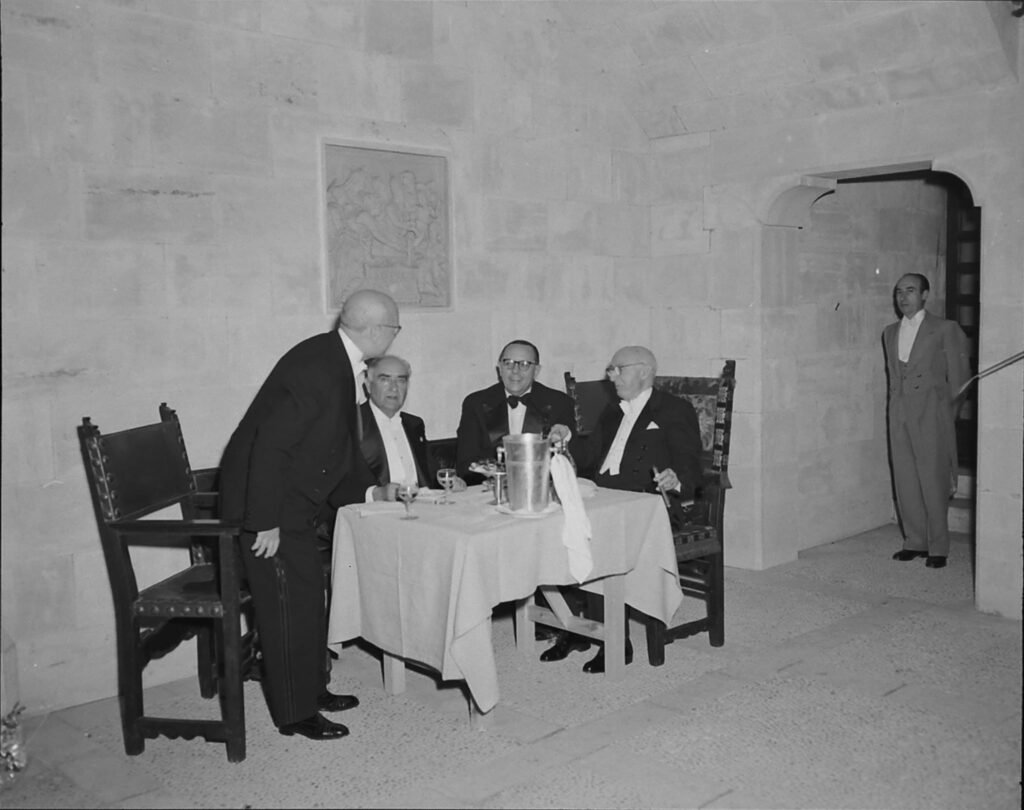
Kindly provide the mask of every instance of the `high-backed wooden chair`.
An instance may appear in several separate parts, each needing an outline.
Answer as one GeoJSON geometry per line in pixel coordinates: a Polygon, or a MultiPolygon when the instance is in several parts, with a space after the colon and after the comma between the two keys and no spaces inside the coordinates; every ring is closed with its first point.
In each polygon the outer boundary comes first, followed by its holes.
{"type": "Polygon", "coordinates": [[[427,440],[428,463],[431,468],[426,472],[432,480],[438,469],[446,467],[455,468],[457,456],[457,439],[453,437],[427,440]]]}
{"type": "MultiPolygon", "coordinates": [[[[668,628],[653,618],[646,622],[650,664],[659,665],[664,662],[664,645],[674,640],[707,631],[711,647],[724,645],[724,567],[723,558],[724,536],[723,525],[726,490],[732,486],[727,475],[735,381],[735,360],[726,360],[718,377],[689,377],[659,376],[655,378],[655,387],[673,395],[685,398],[694,406],[700,423],[703,449],[704,484],[697,493],[689,509],[687,523],[672,531],[683,593],[703,601],[706,607],[706,616],[668,628]]],[[[576,405],[576,428],[582,436],[591,432],[605,406],[617,400],[613,387],[608,380],[576,381],[568,371],[565,375],[566,389],[576,405]]]]}
{"type": "Polygon", "coordinates": [[[202,516],[217,513],[209,470],[201,479],[210,494],[200,497],[197,477],[190,466],[178,417],[165,403],[160,406],[160,422],[103,435],[87,416],[77,430],[112,591],[115,617],[119,699],[125,750],[130,756],[143,752],[146,739],[161,736],[190,739],[200,736],[211,742],[225,742],[229,762],[245,759],[245,735],[243,678],[253,659],[255,639],[241,619],[251,600],[243,586],[238,545],[241,526],[202,516]],[[160,658],[191,637],[197,638],[199,687],[202,697],[220,697],[221,720],[151,717],[144,712],[143,672],[149,661],[160,658]],[[187,565],[156,584],[140,589],[131,548],[143,546],[179,547],[187,552],[187,565]],[[180,507],[181,517],[150,516],[174,506],[180,507]]]}

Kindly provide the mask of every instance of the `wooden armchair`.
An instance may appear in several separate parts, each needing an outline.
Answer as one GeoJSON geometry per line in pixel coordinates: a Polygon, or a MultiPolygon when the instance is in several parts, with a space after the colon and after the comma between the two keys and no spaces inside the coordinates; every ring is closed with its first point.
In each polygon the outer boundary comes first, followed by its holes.
{"type": "Polygon", "coordinates": [[[432,482],[438,469],[446,467],[456,468],[457,441],[455,437],[427,440],[428,463],[429,467],[427,473],[432,482]]]}
{"type": "MultiPolygon", "coordinates": [[[[726,490],[731,487],[728,476],[728,463],[735,382],[735,360],[726,360],[721,374],[716,377],[689,377],[657,376],[654,387],[676,396],[684,397],[694,406],[700,423],[703,448],[704,483],[688,511],[688,522],[672,532],[683,594],[705,601],[706,616],[668,628],[652,618],[647,621],[647,637],[650,663],[657,666],[664,662],[664,645],[674,640],[707,631],[711,647],[724,645],[724,603],[723,522],[726,490]]],[[[576,428],[583,435],[589,434],[606,404],[616,401],[614,387],[606,380],[578,382],[568,371],[565,375],[566,389],[576,405],[576,428]]]]}
{"type": "Polygon", "coordinates": [[[112,591],[115,617],[119,699],[125,750],[130,756],[143,752],[146,738],[202,738],[226,744],[228,761],[239,762],[245,758],[245,735],[243,678],[254,658],[255,634],[243,627],[243,614],[252,600],[244,587],[238,548],[241,526],[208,517],[216,512],[216,492],[209,472],[201,478],[210,495],[200,497],[197,475],[191,470],[177,414],[164,403],[157,423],[103,435],[87,416],[77,430],[112,591]],[[220,696],[221,720],[150,717],[144,711],[143,672],[149,661],[160,658],[194,636],[197,640],[199,685],[202,697],[220,696]],[[177,547],[188,551],[188,565],[156,584],[139,589],[131,547],[144,546],[177,547]],[[180,506],[181,518],[148,517],[173,506],[180,506]]]}

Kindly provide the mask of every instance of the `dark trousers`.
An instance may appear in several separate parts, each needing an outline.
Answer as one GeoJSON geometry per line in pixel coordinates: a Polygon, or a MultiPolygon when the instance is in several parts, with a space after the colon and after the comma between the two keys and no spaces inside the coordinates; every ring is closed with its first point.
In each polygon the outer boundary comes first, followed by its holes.
{"type": "Polygon", "coordinates": [[[311,526],[307,532],[281,532],[281,541],[276,556],[256,558],[250,549],[255,536],[247,533],[242,540],[242,553],[253,601],[263,660],[263,683],[272,719],[277,726],[293,723],[312,716],[318,712],[317,697],[326,690],[327,680],[324,664],[327,632],[324,593],[324,572],[322,558],[318,550],[315,529],[311,526]]]}

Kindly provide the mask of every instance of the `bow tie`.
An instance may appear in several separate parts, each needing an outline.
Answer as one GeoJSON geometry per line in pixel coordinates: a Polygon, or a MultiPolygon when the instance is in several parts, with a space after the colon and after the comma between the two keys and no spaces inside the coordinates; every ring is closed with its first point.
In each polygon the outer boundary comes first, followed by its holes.
{"type": "Polygon", "coordinates": [[[509,395],[507,398],[508,407],[515,409],[521,402],[525,405],[529,405],[529,396],[527,395],[520,396],[514,395],[509,395]]]}

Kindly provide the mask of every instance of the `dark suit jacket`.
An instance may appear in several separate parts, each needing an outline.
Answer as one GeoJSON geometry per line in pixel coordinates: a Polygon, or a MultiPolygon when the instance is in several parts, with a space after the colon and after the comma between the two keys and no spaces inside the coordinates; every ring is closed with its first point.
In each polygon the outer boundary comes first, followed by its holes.
{"type": "MultiPolygon", "coordinates": [[[[278,527],[291,531],[312,531],[319,508],[344,478],[359,473],[356,463],[357,451],[355,385],[350,362],[338,332],[334,331],[311,337],[289,350],[275,365],[228,442],[221,463],[221,492],[224,517],[242,521],[245,530],[256,532],[278,527]]],[[[363,479],[355,484],[366,487],[374,482],[363,479]]]]}
{"type": "Polygon", "coordinates": [[[617,402],[609,405],[602,414],[594,431],[587,437],[582,455],[578,462],[582,474],[601,486],[632,491],[657,492],[651,469],[656,466],[659,470],[670,468],[676,473],[681,483],[680,498],[689,499],[703,482],[701,433],[696,413],[689,401],[658,390],[653,390],[650,398],[636,421],[625,445],[618,477],[598,472],[606,457],[623,417],[623,412],[617,402]]]}
{"type": "MultiPolygon", "coordinates": [[[[504,385],[500,382],[470,394],[463,400],[460,422],[457,431],[457,474],[471,484],[482,480],[481,476],[469,472],[469,465],[476,460],[496,458],[496,449],[509,432],[507,403],[504,385]]],[[[575,424],[573,402],[568,395],[534,381],[526,404],[527,409],[524,420],[523,433],[546,433],[553,424],[562,424],[572,428],[575,424]]],[[[574,434],[568,449],[574,456],[577,438],[574,434]]]]}

